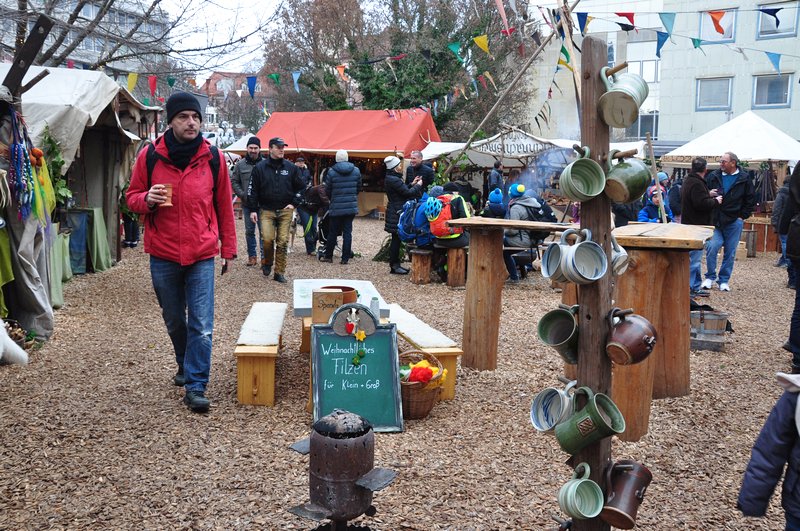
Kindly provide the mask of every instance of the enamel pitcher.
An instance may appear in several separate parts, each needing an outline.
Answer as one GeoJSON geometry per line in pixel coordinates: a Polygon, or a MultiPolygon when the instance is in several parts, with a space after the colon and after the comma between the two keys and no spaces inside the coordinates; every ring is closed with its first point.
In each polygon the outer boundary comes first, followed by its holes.
{"type": "Polygon", "coordinates": [[[598,101],[599,111],[604,122],[611,127],[618,128],[626,128],[635,123],[639,115],[639,109],[649,94],[647,82],[639,75],[630,73],[614,74],[610,81],[607,74],[609,67],[603,67],[600,73],[601,79],[608,91],[602,95],[598,101]]]}

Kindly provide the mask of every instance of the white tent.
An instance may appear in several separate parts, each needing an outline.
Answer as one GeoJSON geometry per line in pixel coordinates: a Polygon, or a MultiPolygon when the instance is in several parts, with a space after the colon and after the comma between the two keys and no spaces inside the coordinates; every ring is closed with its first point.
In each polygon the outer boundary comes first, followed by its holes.
{"type": "MultiPolygon", "coordinates": [[[[530,161],[544,152],[552,149],[565,148],[570,149],[579,142],[565,139],[543,139],[520,130],[514,130],[509,132],[499,133],[489,138],[472,143],[466,153],[470,163],[475,166],[485,168],[491,168],[496,160],[501,160],[505,168],[518,168],[527,167],[530,161]]],[[[443,155],[456,157],[466,144],[462,142],[431,142],[422,150],[423,160],[433,160],[443,155]]],[[[644,141],[611,144],[611,149],[622,151],[633,149],[638,149],[637,157],[644,157],[644,141]]]]}
{"type": "Polygon", "coordinates": [[[713,166],[717,166],[720,157],[726,152],[733,152],[740,160],[753,162],[770,161],[785,161],[796,160],[800,155],[800,142],[775,127],[752,111],[748,111],[661,157],[661,162],[668,166],[689,167],[694,157],[703,157],[713,166]]]}

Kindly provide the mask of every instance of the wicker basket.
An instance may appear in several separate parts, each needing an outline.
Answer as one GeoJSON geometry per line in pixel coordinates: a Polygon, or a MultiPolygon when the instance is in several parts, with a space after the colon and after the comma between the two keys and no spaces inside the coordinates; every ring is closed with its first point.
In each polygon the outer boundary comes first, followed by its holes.
{"type": "MultiPolygon", "coordinates": [[[[6,331],[10,334],[11,330],[17,328],[21,330],[26,334],[27,333],[24,328],[20,325],[18,321],[11,319],[3,319],[3,324],[6,328],[6,331]]],[[[12,339],[19,347],[25,349],[25,339],[20,340],[12,339]]]]}
{"type": "Polygon", "coordinates": [[[443,374],[443,367],[437,358],[427,353],[417,350],[408,350],[399,355],[400,366],[412,363],[417,363],[425,359],[433,366],[439,369],[436,375],[427,383],[401,381],[401,391],[403,419],[421,419],[427,417],[434,405],[438,402],[442,386],[438,384],[443,374]]]}

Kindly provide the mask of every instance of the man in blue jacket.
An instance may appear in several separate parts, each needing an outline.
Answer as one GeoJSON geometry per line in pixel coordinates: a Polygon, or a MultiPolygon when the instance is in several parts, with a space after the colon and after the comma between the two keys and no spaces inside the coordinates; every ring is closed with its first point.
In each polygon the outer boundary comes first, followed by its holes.
{"type": "Polygon", "coordinates": [[[410,187],[413,186],[414,179],[419,176],[422,180],[422,190],[425,191],[432,185],[435,175],[433,168],[429,165],[423,162],[423,156],[421,151],[415,150],[410,153],[410,164],[406,171],[405,184],[410,187]]]}
{"type": "Polygon", "coordinates": [[[320,257],[321,262],[332,262],[333,252],[336,246],[339,234],[342,233],[342,247],[341,264],[347,264],[352,255],[352,227],[354,218],[358,212],[358,194],[361,188],[361,177],[360,170],[350,162],[348,152],[344,150],[337,150],[335,157],[336,163],[328,170],[326,180],[326,193],[330,201],[328,212],[329,220],[329,234],[325,248],[324,256],[320,257]]]}
{"type": "Polygon", "coordinates": [[[722,204],[712,212],[712,220],[715,227],[713,235],[706,248],[706,261],[707,271],[701,287],[709,290],[716,280],[720,291],[730,291],[729,281],[733,270],[735,254],[741,234],[744,222],[752,213],[756,202],[754,185],[746,172],[739,167],[739,158],[734,154],[726,151],[720,159],[720,169],[714,171],[707,178],[708,188],[722,196],[722,204]],[[724,247],[723,260],[718,275],[716,269],[718,251],[724,247]]]}

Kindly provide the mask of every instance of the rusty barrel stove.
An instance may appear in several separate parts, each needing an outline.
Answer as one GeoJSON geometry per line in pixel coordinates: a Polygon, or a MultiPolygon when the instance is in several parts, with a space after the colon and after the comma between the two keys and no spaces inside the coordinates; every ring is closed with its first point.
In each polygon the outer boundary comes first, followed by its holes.
{"type": "Polygon", "coordinates": [[[374,467],[374,434],[371,424],[361,416],[343,410],[334,410],[331,414],[321,418],[314,424],[310,438],[292,445],[292,449],[302,453],[309,453],[309,480],[310,502],[290,509],[295,514],[316,520],[329,519],[337,525],[336,529],[346,526],[346,522],[366,513],[370,517],[376,513],[372,503],[373,493],[389,485],[397,475],[395,471],[374,467]]]}

